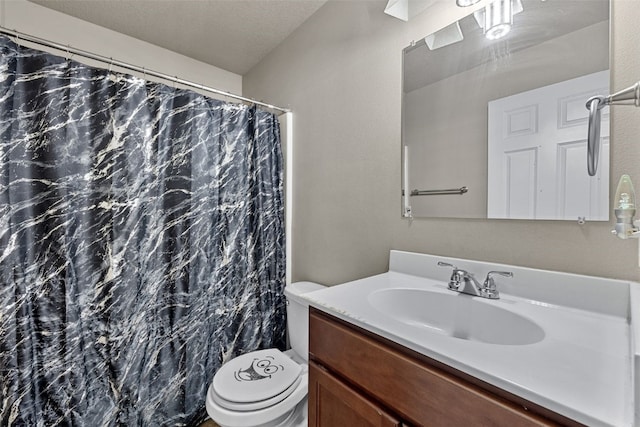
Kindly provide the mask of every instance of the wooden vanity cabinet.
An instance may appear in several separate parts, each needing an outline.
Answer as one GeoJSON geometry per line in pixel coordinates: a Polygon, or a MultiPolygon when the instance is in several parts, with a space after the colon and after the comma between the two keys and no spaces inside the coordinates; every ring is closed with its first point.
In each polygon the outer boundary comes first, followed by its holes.
{"type": "Polygon", "coordinates": [[[309,427],[430,426],[577,426],[581,424],[539,406],[418,353],[326,314],[310,307],[309,340],[309,427]]]}

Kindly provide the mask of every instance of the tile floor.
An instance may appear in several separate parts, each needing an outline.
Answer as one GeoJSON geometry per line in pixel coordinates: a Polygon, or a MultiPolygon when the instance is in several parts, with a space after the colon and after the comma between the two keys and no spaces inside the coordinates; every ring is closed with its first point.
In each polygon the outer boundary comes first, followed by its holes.
{"type": "Polygon", "coordinates": [[[215,422],[211,420],[208,420],[198,426],[201,427],[220,427],[215,422]]]}

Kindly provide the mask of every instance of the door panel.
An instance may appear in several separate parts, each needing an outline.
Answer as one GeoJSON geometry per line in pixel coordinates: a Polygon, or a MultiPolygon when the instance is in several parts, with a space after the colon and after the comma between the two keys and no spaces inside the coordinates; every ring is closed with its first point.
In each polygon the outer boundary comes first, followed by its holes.
{"type": "Polygon", "coordinates": [[[584,104],[590,96],[607,92],[609,72],[603,71],[488,102],[488,218],[548,219],[564,219],[575,220],[581,217],[591,220],[608,220],[608,179],[609,171],[609,117],[607,107],[602,112],[600,166],[597,176],[589,178],[586,168],[586,140],[588,121],[588,112],[584,104]]]}

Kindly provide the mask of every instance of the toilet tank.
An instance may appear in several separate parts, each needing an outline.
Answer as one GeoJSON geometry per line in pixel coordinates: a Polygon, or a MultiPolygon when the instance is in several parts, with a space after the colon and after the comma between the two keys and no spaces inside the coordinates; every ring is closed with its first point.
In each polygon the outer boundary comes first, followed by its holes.
{"type": "Polygon", "coordinates": [[[300,296],[306,293],[326,288],[325,286],[311,282],[297,282],[286,286],[285,293],[287,300],[287,329],[291,346],[295,353],[308,362],[308,333],[309,329],[308,322],[309,303],[300,296]]]}

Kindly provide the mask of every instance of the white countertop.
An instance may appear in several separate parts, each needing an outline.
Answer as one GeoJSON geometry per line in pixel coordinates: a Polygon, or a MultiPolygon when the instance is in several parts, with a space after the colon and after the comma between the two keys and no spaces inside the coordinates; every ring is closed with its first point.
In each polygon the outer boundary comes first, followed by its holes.
{"type": "MultiPolygon", "coordinates": [[[[371,277],[324,289],[304,295],[312,306],[503,389],[589,426],[634,426],[633,357],[631,325],[623,300],[612,303],[602,312],[583,309],[579,301],[571,307],[555,304],[553,296],[536,300],[502,293],[500,300],[481,299],[483,303],[492,304],[530,319],[544,329],[545,337],[537,343],[524,345],[497,345],[455,338],[418,326],[411,326],[381,312],[368,303],[368,294],[382,289],[399,288],[428,290],[432,292],[451,293],[446,287],[445,281],[394,270],[410,270],[391,260],[392,271],[371,277]]],[[[493,264],[482,264],[488,269],[512,269],[515,278],[539,275],[538,279],[561,280],[565,275],[568,282],[585,283],[584,289],[598,289],[598,280],[611,287],[611,299],[623,299],[625,282],[493,264]]],[[[465,260],[410,254],[415,261],[433,263],[436,259],[455,263],[462,268],[474,267],[474,261],[465,266],[465,260]]],[[[574,297],[583,299],[585,306],[590,307],[595,296],[578,292],[574,297]]],[[[393,251],[392,257],[402,257],[404,253],[393,251]]],[[[570,284],[562,292],[575,292],[570,284]]],[[[434,269],[448,277],[448,270],[434,269]]]]}

